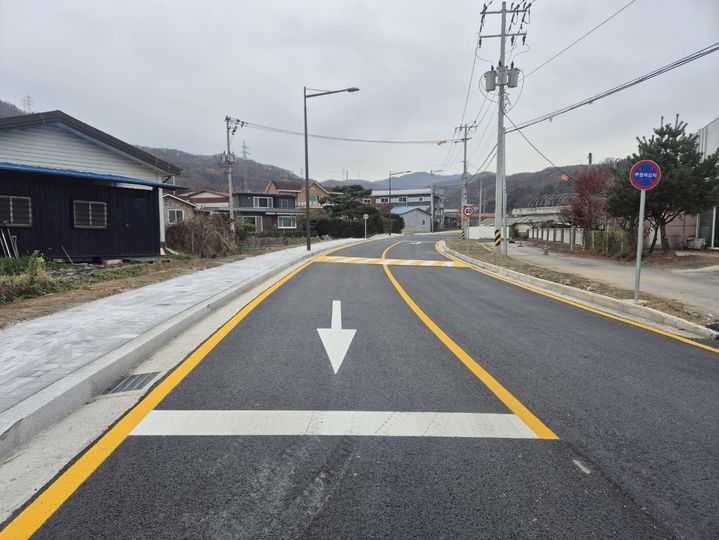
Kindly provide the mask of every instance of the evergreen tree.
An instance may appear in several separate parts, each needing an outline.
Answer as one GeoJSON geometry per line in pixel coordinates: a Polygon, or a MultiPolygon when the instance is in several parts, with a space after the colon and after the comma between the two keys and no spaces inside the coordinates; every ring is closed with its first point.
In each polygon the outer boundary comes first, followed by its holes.
{"type": "Polygon", "coordinates": [[[370,196],[372,190],[364,188],[360,185],[341,185],[334,188],[321,202],[331,214],[345,214],[351,210],[355,210],[361,207],[364,208],[363,198],[370,196]]]}
{"type": "MultiPolygon", "coordinates": [[[[645,216],[660,234],[662,250],[670,250],[666,229],[667,225],[683,213],[697,214],[719,203],[719,152],[703,157],[697,146],[698,135],[686,134],[687,123],[678,120],[674,125],[667,124],[655,129],[651,138],[637,137],[638,151],[627,158],[625,165],[615,168],[615,179],[607,191],[607,207],[609,214],[631,224],[636,222],[639,206],[640,192],[629,182],[629,172],[632,165],[638,161],[646,159],[652,160],[660,166],[662,174],[659,184],[647,192],[645,216]]],[[[651,248],[652,250],[657,240],[656,233],[651,248]]]]}

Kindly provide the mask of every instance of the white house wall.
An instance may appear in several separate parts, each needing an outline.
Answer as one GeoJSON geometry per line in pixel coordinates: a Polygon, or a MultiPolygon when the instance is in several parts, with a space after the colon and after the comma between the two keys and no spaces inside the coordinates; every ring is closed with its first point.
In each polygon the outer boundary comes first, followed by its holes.
{"type": "Polygon", "coordinates": [[[56,125],[48,125],[4,130],[0,131],[0,162],[56,169],[61,169],[121,176],[158,182],[162,182],[163,178],[159,172],[150,167],[145,166],[129,157],[89,141],[56,125]]]}

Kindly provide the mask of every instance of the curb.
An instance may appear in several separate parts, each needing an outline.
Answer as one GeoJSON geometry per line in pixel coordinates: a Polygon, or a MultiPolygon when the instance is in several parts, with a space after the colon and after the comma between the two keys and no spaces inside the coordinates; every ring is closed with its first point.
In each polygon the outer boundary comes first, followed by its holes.
{"type": "Polygon", "coordinates": [[[277,274],[299,263],[315,257],[325,251],[353,246],[362,241],[349,242],[345,245],[329,247],[299,256],[243,283],[232,286],[181,312],[116,349],[98,358],[13,406],[0,414],[0,459],[5,458],[19,446],[47,427],[63,418],[102,391],[155,351],[165,345],[199,320],[277,274]]]}
{"type": "Polygon", "coordinates": [[[625,316],[637,318],[670,327],[676,330],[688,332],[703,339],[719,340],[719,333],[708,328],[662,312],[658,310],[637,304],[630,301],[617,299],[535,277],[471,258],[451,249],[442,241],[439,247],[442,252],[475,266],[513,281],[529,285],[544,292],[555,294],[572,301],[577,301],[590,305],[587,307],[598,306],[615,311],[625,316]]]}

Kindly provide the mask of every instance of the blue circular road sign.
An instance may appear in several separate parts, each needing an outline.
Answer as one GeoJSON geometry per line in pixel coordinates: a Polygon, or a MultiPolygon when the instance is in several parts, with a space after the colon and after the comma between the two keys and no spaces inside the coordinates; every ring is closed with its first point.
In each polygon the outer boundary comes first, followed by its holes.
{"type": "Polygon", "coordinates": [[[640,190],[649,190],[655,187],[659,183],[661,176],[661,170],[658,164],[651,160],[641,160],[633,165],[630,172],[630,181],[634,187],[640,190]]]}

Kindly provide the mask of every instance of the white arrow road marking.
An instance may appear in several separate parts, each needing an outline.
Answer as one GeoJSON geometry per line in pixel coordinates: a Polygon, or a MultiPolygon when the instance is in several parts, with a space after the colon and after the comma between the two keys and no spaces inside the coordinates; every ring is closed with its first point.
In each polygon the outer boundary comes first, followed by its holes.
{"type": "Polygon", "coordinates": [[[333,367],[335,374],[337,374],[340,368],[350,346],[356,331],[355,329],[343,329],[341,317],[341,301],[337,300],[333,300],[332,309],[331,328],[318,328],[317,330],[333,367]]]}

